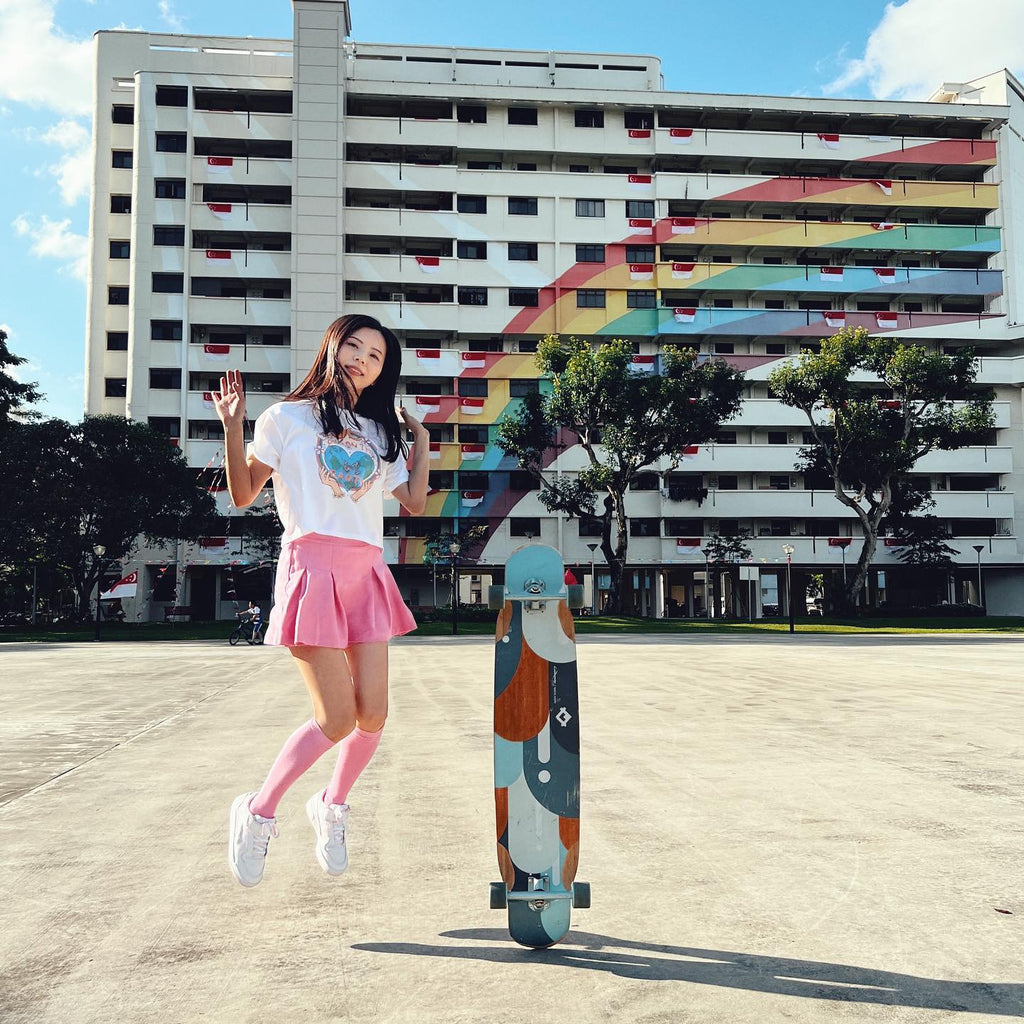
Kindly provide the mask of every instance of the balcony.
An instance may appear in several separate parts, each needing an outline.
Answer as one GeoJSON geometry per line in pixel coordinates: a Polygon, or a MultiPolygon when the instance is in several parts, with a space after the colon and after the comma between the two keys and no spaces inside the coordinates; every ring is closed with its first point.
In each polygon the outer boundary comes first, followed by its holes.
{"type": "Polygon", "coordinates": [[[191,296],[189,303],[190,320],[197,323],[271,327],[289,327],[291,322],[291,301],[287,299],[274,299],[191,296]]]}
{"type": "Polygon", "coordinates": [[[231,250],[209,249],[205,250],[191,250],[189,256],[189,271],[191,275],[206,277],[210,276],[223,277],[286,279],[291,278],[291,252],[239,249],[231,250]]]}
{"type": "Polygon", "coordinates": [[[192,181],[198,183],[224,183],[289,186],[293,183],[293,164],[291,160],[240,156],[231,157],[213,156],[193,156],[192,161],[192,181]]]}
{"type": "Polygon", "coordinates": [[[283,204],[227,203],[210,203],[201,202],[192,204],[191,219],[191,229],[201,231],[254,230],[271,232],[290,233],[292,225],[292,206],[283,204]]]}
{"type": "Polygon", "coordinates": [[[292,138],[292,115],[283,113],[195,110],[192,114],[192,133],[194,137],[234,139],[287,140],[292,138]]]}

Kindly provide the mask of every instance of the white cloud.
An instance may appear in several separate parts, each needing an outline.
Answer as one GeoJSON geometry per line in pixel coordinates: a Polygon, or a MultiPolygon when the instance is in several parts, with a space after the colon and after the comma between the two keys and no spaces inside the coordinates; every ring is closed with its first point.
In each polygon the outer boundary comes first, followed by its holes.
{"type": "Polygon", "coordinates": [[[62,197],[66,204],[71,205],[88,195],[91,186],[92,160],[91,134],[87,128],[75,120],[65,119],[41,133],[29,128],[25,136],[31,141],[36,141],[59,147],[66,152],[56,163],[47,165],[43,170],[57,178],[62,197]]]}
{"type": "Polygon", "coordinates": [[[0,0],[0,97],[35,106],[51,108],[69,116],[89,115],[92,111],[92,79],[93,45],[91,40],[75,40],[62,33],[54,24],[55,0],[0,0]]]}
{"type": "Polygon", "coordinates": [[[967,3],[962,0],[906,0],[902,4],[888,3],[882,18],[869,37],[862,57],[847,59],[839,75],[823,89],[828,94],[842,93],[864,82],[877,99],[924,100],[943,82],[972,80],[1003,68],[1018,72],[1024,69],[1024,5],[1018,0],[987,0],[982,4],[967,3]]]}
{"type": "Polygon", "coordinates": [[[55,221],[43,214],[36,221],[21,213],[11,224],[19,237],[30,239],[30,252],[39,258],[60,260],[61,271],[83,282],[88,278],[88,240],[86,236],[77,234],[70,230],[71,219],[55,221]]]}
{"type": "Polygon", "coordinates": [[[161,18],[173,31],[178,32],[184,31],[184,25],[182,19],[174,10],[171,0],[159,0],[158,6],[161,18]]]}

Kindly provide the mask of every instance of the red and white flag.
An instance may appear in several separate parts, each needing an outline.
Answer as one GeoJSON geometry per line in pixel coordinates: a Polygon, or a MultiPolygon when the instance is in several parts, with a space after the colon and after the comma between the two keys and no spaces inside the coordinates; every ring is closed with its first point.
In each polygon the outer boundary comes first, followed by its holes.
{"type": "Polygon", "coordinates": [[[819,140],[824,148],[837,151],[840,147],[840,138],[839,134],[831,133],[817,133],[819,140]]]}
{"type": "Polygon", "coordinates": [[[633,369],[642,372],[653,372],[656,358],[654,355],[646,355],[636,354],[632,356],[631,363],[633,369]]]}
{"type": "Polygon", "coordinates": [[[650,191],[653,184],[653,177],[649,174],[629,174],[627,183],[629,188],[634,191],[650,191]]]}
{"type": "Polygon", "coordinates": [[[480,352],[463,352],[461,355],[462,367],[465,369],[486,369],[486,358],[484,353],[480,352]]]}
{"type": "Polygon", "coordinates": [[[676,144],[688,144],[692,141],[693,133],[693,128],[673,128],[669,129],[669,141],[676,144]]]}
{"type": "Polygon", "coordinates": [[[439,257],[433,256],[416,256],[415,260],[421,271],[428,274],[435,274],[440,272],[440,266],[439,257]]]}
{"type": "Polygon", "coordinates": [[[482,461],[486,450],[486,445],[481,443],[471,444],[467,443],[461,445],[461,455],[462,461],[482,461]]]}
{"type": "Polygon", "coordinates": [[[681,263],[673,262],[671,268],[671,273],[673,278],[687,280],[692,278],[695,267],[695,263],[681,263]]]}
{"type": "Polygon", "coordinates": [[[463,414],[477,415],[482,414],[484,407],[485,399],[473,397],[465,397],[460,399],[460,409],[463,414]]]}
{"type": "Polygon", "coordinates": [[[628,137],[628,143],[636,145],[643,145],[649,143],[653,132],[649,129],[629,129],[627,133],[628,137]]]}
{"type": "Polygon", "coordinates": [[[894,548],[906,546],[906,541],[903,539],[895,537],[886,537],[884,540],[884,546],[894,548]]]}
{"type": "Polygon", "coordinates": [[[232,254],[230,250],[206,249],[206,262],[212,264],[222,265],[226,262],[231,262],[232,254]]]}
{"type": "Polygon", "coordinates": [[[646,218],[631,218],[627,220],[629,229],[632,235],[653,235],[653,220],[646,218]]]}
{"type": "Polygon", "coordinates": [[[695,445],[690,445],[685,448],[679,453],[680,457],[680,461],[684,462],[693,461],[699,454],[699,446],[695,445]]]}
{"type": "Polygon", "coordinates": [[[894,330],[898,328],[898,315],[896,312],[884,311],[876,311],[875,316],[877,327],[881,330],[894,330]]]}
{"type": "Polygon", "coordinates": [[[823,266],[819,268],[821,280],[839,284],[843,282],[844,268],[840,266],[823,266]]]}
{"type": "Polygon", "coordinates": [[[902,402],[897,399],[887,399],[885,400],[879,400],[877,403],[878,408],[883,409],[898,410],[902,408],[902,402]]]}
{"type": "Polygon", "coordinates": [[[416,349],[416,358],[419,365],[428,368],[435,369],[440,367],[441,361],[441,356],[440,349],[416,349]]]}
{"type": "Polygon", "coordinates": [[[231,346],[226,344],[204,344],[204,354],[212,361],[227,362],[230,356],[231,346]]]}
{"type": "Polygon", "coordinates": [[[846,313],[843,311],[830,311],[823,312],[823,317],[827,326],[835,328],[841,328],[845,326],[846,320],[846,313]]]}
{"type": "Polygon", "coordinates": [[[678,554],[694,554],[699,551],[701,544],[701,538],[676,538],[676,545],[678,554]]]}
{"type": "Polygon", "coordinates": [[[462,491],[462,505],[465,507],[473,507],[478,506],[482,502],[485,492],[479,491],[462,491]]]}
{"type": "Polygon", "coordinates": [[[877,186],[885,196],[892,196],[892,180],[888,179],[874,179],[873,184],[877,186]]]}
{"type": "Polygon", "coordinates": [[[207,205],[210,212],[216,217],[220,219],[229,219],[232,214],[232,204],[228,203],[208,203],[207,205]]]}
{"type": "Polygon", "coordinates": [[[694,234],[696,229],[695,224],[696,218],[692,217],[674,217],[670,219],[670,229],[673,234],[694,234]]]}
{"type": "Polygon", "coordinates": [[[629,265],[630,275],[631,280],[636,281],[644,281],[653,280],[654,272],[654,264],[648,263],[635,263],[629,265]]]}
{"type": "Polygon", "coordinates": [[[227,537],[205,537],[199,539],[199,547],[204,550],[214,550],[223,548],[227,546],[227,537]]]}
{"type": "Polygon", "coordinates": [[[888,284],[895,283],[896,277],[896,268],[892,267],[876,267],[874,272],[880,283],[888,284]]]}
{"type": "Polygon", "coordinates": [[[872,229],[879,231],[891,230],[895,228],[897,224],[890,222],[872,222],[871,225],[872,229]]]}
{"type": "Polygon", "coordinates": [[[202,401],[205,408],[214,408],[214,400],[212,392],[207,392],[202,393],[202,401]]]}
{"type": "Polygon", "coordinates": [[[694,323],[697,310],[694,306],[689,308],[673,308],[673,318],[676,323],[694,323]]]}
{"type": "Polygon", "coordinates": [[[431,442],[429,448],[429,456],[430,460],[441,460],[441,444],[438,442],[431,442]]]}
{"type": "Polygon", "coordinates": [[[416,411],[421,415],[426,415],[439,413],[441,409],[441,398],[433,396],[416,396],[415,401],[416,411]]]}
{"type": "Polygon", "coordinates": [[[221,156],[207,156],[207,168],[210,173],[226,173],[232,170],[233,166],[233,158],[221,156]]]}
{"type": "Polygon", "coordinates": [[[123,598],[135,597],[137,593],[138,575],[137,569],[115,583],[107,590],[100,594],[100,600],[111,600],[123,598]]]}

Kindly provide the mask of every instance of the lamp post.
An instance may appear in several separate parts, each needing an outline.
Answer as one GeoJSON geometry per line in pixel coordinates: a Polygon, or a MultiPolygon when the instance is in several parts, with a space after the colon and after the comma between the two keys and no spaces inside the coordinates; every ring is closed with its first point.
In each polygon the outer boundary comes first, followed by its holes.
{"type": "Polygon", "coordinates": [[[452,541],[449,546],[452,557],[452,610],[453,614],[452,625],[452,636],[457,635],[458,631],[458,564],[457,559],[460,548],[460,544],[456,541],[452,541]]]}
{"type": "Polygon", "coordinates": [[[977,579],[978,601],[980,607],[984,608],[984,603],[982,597],[982,579],[981,556],[984,546],[980,544],[971,545],[977,554],[977,579]]]}
{"type": "Polygon", "coordinates": [[[793,545],[785,543],[782,547],[787,557],[787,599],[789,614],[789,632],[794,634],[795,630],[794,608],[792,587],[791,564],[791,559],[795,549],[793,545]]]}
{"type": "Polygon", "coordinates": [[[101,605],[100,595],[102,591],[103,565],[102,559],[106,551],[105,545],[97,544],[92,548],[96,557],[98,566],[97,571],[97,593],[94,626],[94,641],[99,641],[100,637],[101,605]]]}
{"type": "Polygon", "coordinates": [[[597,580],[595,570],[595,551],[598,545],[596,542],[591,542],[586,545],[591,553],[591,570],[592,592],[592,615],[597,616],[597,580]]]}
{"type": "Polygon", "coordinates": [[[710,568],[710,549],[705,547],[701,549],[706,558],[705,585],[706,616],[709,622],[712,617],[711,577],[710,568]]]}

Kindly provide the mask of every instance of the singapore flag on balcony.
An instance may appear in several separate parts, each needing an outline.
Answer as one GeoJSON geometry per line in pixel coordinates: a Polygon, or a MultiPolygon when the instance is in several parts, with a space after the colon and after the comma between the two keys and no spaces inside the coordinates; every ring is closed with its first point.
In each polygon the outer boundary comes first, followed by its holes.
{"type": "Polygon", "coordinates": [[[692,278],[695,267],[695,263],[681,263],[673,262],[671,269],[672,278],[687,280],[692,278]]]}
{"type": "Polygon", "coordinates": [[[636,235],[653,235],[653,221],[648,218],[630,218],[628,221],[628,226],[631,234],[636,235]]]}
{"type": "Polygon", "coordinates": [[[841,328],[845,326],[846,322],[846,313],[843,311],[830,311],[823,312],[824,320],[827,326],[835,328],[841,328]]]}
{"type": "Polygon", "coordinates": [[[840,135],[832,133],[817,133],[820,141],[823,147],[832,150],[838,150],[840,147],[840,135]]]}
{"type": "Polygon", "coordinates": [[[634,370],[641,372],[653,372],[655,363],[655,355],[650,355],[634,354],[631,359],[631,365],[634,370]]]}
{"type": "Polygon", "coordinates": [[[685,324],[694,322],[697,310],[693,307],[689,308],[673,308],[673,318],[675,322],[685,324]]]}
{"type": "Polygon", "coordinates": [[[647,143],[651,140],[652,132],[650,129],[628,129],[628,143],[636,145],[642,145],[647,143]]]}
{"type": "Polygon", "coordinates": [[[822,281],[826,281],[838,284],[841,284],[843,280],[844,268],[841,266],[823,266],[819,268],[820,270],[820,277],[822,281]]]}
{"type": "Polygon", "coordinates": [[[207,203],[208,209],[213,215],[219,219],[229,219],[232,214],[232,204],[228,203],[207,203]]]}
{"type": "Polygon", "coordinates": [[[231,258],[231,250],[226,250],[206,249],[206,262],[210,264],[222,265],[226,262],[230,262],[231,258]]]}
{"type": "Polygon", "coordinates": [[[652,187],[652,175],[648,174],[630,174],[628,177],[628,187],[634,191],[649,191],[652,187]]]}
{"type": "Polygon", "coordinates": [[[693,128],[671,128],[669,131],[669,138],[672,143],[686,145],[692,141],[693,132],[693,128]]]}
{"type": "Polygon", "coordinates": [[[433,256],[416,256],[415,260],[421,271],[428,274],[436,274],[440,272],[439,257],[433,256]]]}
{"type": "Polygon", "coordinates": [[[419,365],[426,368],[435,369],[440,367],[441,361],[440,349],[416,349],[416,358],[419,365]]]}
{"type": "Polygon", "coordinates": [[[635,263],[630,265],[630,278],[634,281],[648,281],[653,279],[654,273],[654,265],[649,263],[635,263]]]}
{"type": "Polygon", "coordinates": [[[872,222],[871,225],[872,229],[879,231],[893,230],[897,225],[892,222],[872,222]]]}
{"type": "Polygon", "coordinates": [[[674,217],[670,219],[670,226],[672,234],[695,234],[695,217],[674,217]]]}
{"type": "Polygon", "coordinates": [[[106,591],[100,595],[102,600],[110,600],[124,598],[133,598],[137,595],[138,571],[136,570],[118,581],[106,591]]]}
{"type": "Polygon", "coordinates": [[[441,401],[440,397],[424,396],[416,396],[415,404],[417,412],[421,415],[435,414],[440,412],[441,408],[441,401]]]}
{"type": "Polygon", "coordinates": [[[478,415],[482,413],[484,408],[484,398],[460,398],[460,409],[463,414],[478,415]]]}
{"type": "Polygon", "coordinates": [[[462,461],[482,461],[486,450],[486,444],[465,443],[461,445],[461,453],[462,461]]]}
{"type": "Polygon", "coordinates": [[[204,407],[214,409],[214,401],[212,392],[203,392],[202,396],[202,400],[204,407]]]}
{"type": "Polygon", "coordinates": [[[208,156],[207,161],[207,165],[209,173],[228,173],[233,167],[233,158],[221,156],[208,156]]]}
{"type": "Polygon", "coordinates": [[[677,552],[680,554],[694,554],[699,551],[701,543],[701,538],[677,538],[676,542],[677,552]]]}
{"type": "Polygon", "coordinates": [[[898,316],[896,312],[884,311],[879,311],[875,313],[876,324],[880,330],[894,330],[898,328],[898,316]]]}
{"type": "Polygon", "coordinates": [[[691,445],[683,449],[679,454],[679,460],[683,462],[692,461],[699,455],[699,446],[695,445],[691,445]]]}
{"type": "Polygon", "coordinates": [[[480,505],[484,496],[484,492],[478,491],[464,491],[462,494],[462,503],[463,507],[474,507],[480,505]]]}
{"type": "Polygon", "coordinates": [[[890,284],[895,283],[896,277],[896,268],[892,267],[879,267],[873,270],[879,282],[885,284],[890,284]]]}
{"type": "Polygon", "coordinates": [[[888,179],[876,179],[872,182],[881,190],[884,195],[888,196],[892,196],[892,181],[888,179]]]}
{"type": "Polygon", "coordinates": [[[204,344],[204,353],[210,360],[223,362],[228,360],[230,356],[231,346],[226,344],[204,344]]]}
{"type": "Polygon", "coordinates": [[[441,460],[441,444],[438,442],[431,442],[429,448],[429,456],[430,460],[441,460]]]}
{"type": "Polygon", "coordinates": [[[461,354],[462,366],[465,369],[486,369],[486,359],[484,353],[480,352],[464,352],[461,354]]]}

